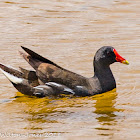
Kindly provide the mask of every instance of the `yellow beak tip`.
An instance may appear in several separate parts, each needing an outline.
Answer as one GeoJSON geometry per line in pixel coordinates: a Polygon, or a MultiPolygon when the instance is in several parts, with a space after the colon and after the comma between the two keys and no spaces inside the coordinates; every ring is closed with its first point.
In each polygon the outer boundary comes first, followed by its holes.
{"type": "Polygon", "coordinates": [[[129,65],[129,62],[127,60],[123,60],[122,63],[125,64],[129,65]]]}

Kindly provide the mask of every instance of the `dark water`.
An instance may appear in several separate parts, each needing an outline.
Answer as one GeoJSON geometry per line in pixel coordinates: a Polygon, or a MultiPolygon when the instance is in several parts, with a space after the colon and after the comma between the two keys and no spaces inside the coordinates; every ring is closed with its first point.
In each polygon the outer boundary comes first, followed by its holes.
{"type": "Polygon", "coordinates": [[[14,139],[14,133],[16,138],[29,139],[38,139],[37,137],[40,133],[40,139],[79,139],[93,139],[97,140],[102,139],[106,140],[111,139],[119,140],[126,139],[140,139],[140,65],[140,8],[140,0],[135,0],[131,1],[111,0],[106,1],[100,0],[81,0],[70,0],[66,1],[62,0],[53,0],[49,1],[45,0],[34,1],[30,0],[14,0],[10,1],[0,0],[0,62],[17,68],[22,65],[25,68],[31,68],[19,55],[18,50],[21,50],[20,46],[22,45],[30,48],[53,61],[66,68],[73,71],[88,77],[93,75],[92,61],[96,50],[105,45],[111,45],[115,47],[118,52],[130,62],[129,66],[118,63],[112,65],[111,67],[117,82],[117,89],[113,91],[96,96],[80,98],[74,98],[49,99],[45,98],[41,99],[28,97],[18,93],[6,78],[0,73],[0,137],[4,137],[3,133],[7,135],[7,139],[14,139]]]}

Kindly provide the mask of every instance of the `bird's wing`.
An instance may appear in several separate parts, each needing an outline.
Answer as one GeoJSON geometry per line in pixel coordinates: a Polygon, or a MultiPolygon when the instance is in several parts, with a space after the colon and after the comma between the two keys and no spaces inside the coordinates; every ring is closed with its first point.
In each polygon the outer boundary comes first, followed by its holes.
{"type": "Polygon", "coordinates": [[[88,86],[87,78],[84,77],[80,75],[73,72],[67,70],[63,68],[51,61],[43,57],[29,49],[24,47],[21,47],[29,54],[21,53],[21,54],[28,63],[36,70],[36,74],[38,77],[40,81],[40,84],[44,84],[48,82],[55,82],[66,86],[73,89],[76,85],[81,85],[88,86]]]}

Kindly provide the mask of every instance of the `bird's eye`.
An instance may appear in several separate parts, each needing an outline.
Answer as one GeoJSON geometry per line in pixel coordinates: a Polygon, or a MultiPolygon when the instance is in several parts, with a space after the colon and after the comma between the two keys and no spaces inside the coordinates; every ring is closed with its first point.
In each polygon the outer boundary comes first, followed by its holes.
{"type": "Polygon", "coordinates": [[[107,52],[108,57],[111,53],[112,52],[107,52]]]}
{"type": "Polygon", "coordinates": [[[108,51],[107,54],[107,56],[112,56],[112,52],[108,51]]]}

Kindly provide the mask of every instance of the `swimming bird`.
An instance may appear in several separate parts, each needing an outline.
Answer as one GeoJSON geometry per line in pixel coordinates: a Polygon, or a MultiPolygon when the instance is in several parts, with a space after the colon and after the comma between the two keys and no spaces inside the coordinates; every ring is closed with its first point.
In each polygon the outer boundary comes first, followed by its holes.
{"type": "Polygon", "coordinates": [[[119,62],[125,64],[129,64],[127,60],[120,56],[116,50],[116,49],[110,46],[104,46],[99,49],[95,54],[93,64],[94,62],[94,76],[90,78],[88,78],[70,71],[65,69],[53,62],[45,58],[31,50],[25,47],[21,46],[22,48],[26,53],[20,52],[20,53],[23,57],[34,69],[34,71],[24,70],[26,69],[21,68],[20,67],[21,71],[18,71],[8,67],[1,64],[0,63],[0,68],[1,70],[5,75],[12,83],[17,90],[24,94],[33,95],[40,97],[49,96],[55,95],[56,96],[60,94],[60,93],[65,94],[71,94],[75,96],[89,96],[106,92],[116,88],[116,82],[112,72],[109,66],[115,62],[119,62]]]}

